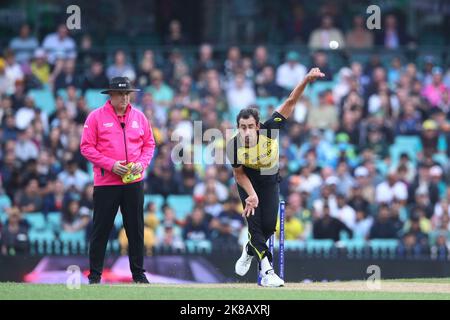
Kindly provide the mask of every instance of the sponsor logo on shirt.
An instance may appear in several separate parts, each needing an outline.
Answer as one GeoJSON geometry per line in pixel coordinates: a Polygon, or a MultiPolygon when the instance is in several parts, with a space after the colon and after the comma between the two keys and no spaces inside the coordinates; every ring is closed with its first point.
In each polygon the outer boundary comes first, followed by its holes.
{"type": "Polygon", "coordinates": [[[137,121],[133,121],[132,124],[132,128],[139,128],[138,122],[137,121]]]}
{"type": "Polygon", "coordinates": [[[111,122],[109,123],[103,123],[103,126],[106,127],[112,127],[113,125],[113,123],[111,122]]]}

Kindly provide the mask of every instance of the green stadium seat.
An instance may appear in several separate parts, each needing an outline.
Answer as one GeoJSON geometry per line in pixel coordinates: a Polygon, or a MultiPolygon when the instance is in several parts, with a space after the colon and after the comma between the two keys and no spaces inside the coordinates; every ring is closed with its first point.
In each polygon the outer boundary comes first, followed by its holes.
{"type": "Polygon", "coordinates": [[[10,199],[9,196],[5,195],[0,195],[0,213],[5,211],[7,207],[8,208],[11,207],[11,203],[12,204],[10,199]]]}
{"type": "Polygon", "coordinates": [[[60,212],[49,212],[47,215],[47,219],[48,227],[56,231],[56,230],[60,230],[62,226],[62,213],[60,212]]]}
{"type": "Polygon", "coordinates": [[[48,254],[52,254],[54,253],[50,251],[51,246],[55,239],[55,235],[53,231],[47,229],[42,231],[38,231],[31,229],[28,233],[28,235],[31,247],[31,253],[34,254],[38,254],[43,255],[48,254]],[[46,246],[47,250],[44,250],[46,246]]]}
{"type": "Polygon", "coordinates": [[[27,213],[23,215],[23,217],[30,225],[30,229],[39,230],[43,230],[47,228],[47,225],[44,214],[40,212],[33,212],[31,213],[27,213]]]}
{"type": "MultiPolygon", "coordinates": [[[[285,240],[284,245],[285,251],[298,251],[303,250],[306,248],[306,244],[305,241],[299,240],[285,240]]],[[[277,239],[274,244],[274,248],[279,248],[279,240],[277,239]]]]}
{"type": "Polygon", "coordinates": [[[106,252],[108,253],[115,252],[115,253],[120,251],[120,244],[118,240],[116,239],[112,240],[109,240],[107,245],[106,252]]]}
{"type": "Polygon", "coordinates": [[[417,157],[418,149],[415,149],[410,146],[403,144],[394,144],[389,147],[389,152],[393,166],[397,165],[399,160],[402,153],[406,153],[414,165],[417,161],[417,157]]]}
{"type": "Polygon", "coordinates": [[[372,239],[369,241],[369,245],[375,254],[379,254],[384,252],[388,252],[391,254],[395,253],[395,251],[398,245],[398,240],[396,239],[372,239]]]}
{"type": "Polygon", "coordinates": [[[322,252],[327,253],[331,250],[334,245],[334,241],[331,239],[311,239],[306,242],[306,248],[308,253],[317,253],[322,252]]]}
{"type": "Polygon", "coordinates": [[[116,215],[114,223],[114,225],[118,231],[119,230],[123,227],[123,216],[119,211],[116,215]]]}
{"type": "Polygon", "coordinates": [[[78,245],[80,249],[83,252],[86,247],[86,234],[85,230],[80,230],[82,231],[75,232],[71,232],[61,231],[59,235],[60,240],[63,242],[63,253],[66,255],[71,253],[72,254],[76,252],[77,248],[78,245]],[[69,248],[71,246],[72,250],[70,252],[69,248]]]}
{"type": "MultiPolygon", "coordinates": [[[[67,90],[65,88],[61,88],[57,90],[57,96],[61,96],[64,100],[67,100],[68,95],[67,94],[67,90]]],[[[82,93],[81,89],[77,89],[76,91],[76,95],[77,97],[81,97],[82,93]]]]}
{"type": "Polygon", "coordinates": [[[404,145],[409,148],[411,148],[415,150],[418,148],[420,148],[421,142],[421,140],[419,136],[412,136],[398,135],[400,136],[396,136],[395,139],[394,143],[398,145],[404,145]]]}
{"type": "Polygon", "coordinates": [[[347,239],[345,240],[340,240],[341,245],[346,248],[349,252],[352,252],[361,253],[364,248],[366,245],[366,241],[363,239],[347,239]]]}
{"type": "Polygon", "coordinates": [[[191,213],[194,207],[194,201],[191,195],[171,195],[167,197],[167,201],[168,205],[174,209],[175,213],[178,218],[183,219],[189,214],[191,213]]]}
{"type": "Polygon", "coordinates": [[[104,105],[104,103],[108,100],[107,95],[101,94],[102,90],[94,89],[87,89],[85,93],[85,98],[88,108],[92,110],[100,107],[104,105]]]}
{"type": "Polygon", "coordinates": [[[212,246],[211,241],[207,240],[186,240],[185,243],[186,248],[189,253],[197,253],[202,252],[211,253],[212,249],[212,246]]]}
{"type": "Polygon", "coordinates": [[[29,95],[33,98],[34,101],[36,106],[40,109],[45,112],[49,115],[55,111],[56,109],[55,100],[53,94],[50,90],[46,89],[33,89],[29,91],[29,95]]]}
{"type": "Polygon", "coordinates": [[[8,218],[7,214],[5,213],[7,212],[4,212],[0,211],[0,222],[3,226],[5,224],[8,218]]]}

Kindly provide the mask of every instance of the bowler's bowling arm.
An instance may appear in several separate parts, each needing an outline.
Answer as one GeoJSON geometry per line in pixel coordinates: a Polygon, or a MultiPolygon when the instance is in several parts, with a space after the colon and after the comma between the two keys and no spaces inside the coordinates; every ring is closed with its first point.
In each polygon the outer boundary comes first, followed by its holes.
{"type": "Polygon", "coordinates": [[[317,68],[312,68],[309,72],[305,77],[293,90],[287,99],[283,103],[276,111],[282,115],[287,120],[292,114],[296,104],[298,100],[302,95],[308,83],[315,81],[317,78],[326,76],[317,68]]]}

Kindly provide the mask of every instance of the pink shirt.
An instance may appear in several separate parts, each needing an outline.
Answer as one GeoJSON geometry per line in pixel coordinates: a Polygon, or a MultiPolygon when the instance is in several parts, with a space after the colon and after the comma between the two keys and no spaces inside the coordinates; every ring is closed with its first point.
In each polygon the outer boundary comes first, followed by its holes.
{"type": "MultiPolygon", "coordinates": [[[[119,160],[125,160],[126,163],[133,162],[135,163],[140,162],[144,168],[144,172],[150,163],[154,153],[155,143],[151,127],[148,120],[142,112],[130,105],[127,106],[125,115],[121,117],[116,114],[114,109],[109,99],[104,106],[93,111],[89,114],[85,123],[81,140],[80,147],[81,154],[88,160],[93,163],[94,181],[94,186],[111,185],[123,185],[122,178],[111,171],[115,162],[119,160]]],[[[145,177],[143,172],[141,179],[135,181],[140,181],[145,177]]]]}
{"type": "Polygon", "coordinates": [[[432,106],[439,106],[439,105],[442,101],[442,97],[444,92],[449,89],[446,88],[444,84],[442,84],[437,87],[432,84],[428,84],[423,90],[422,95],[429,101],[432,106]]]}

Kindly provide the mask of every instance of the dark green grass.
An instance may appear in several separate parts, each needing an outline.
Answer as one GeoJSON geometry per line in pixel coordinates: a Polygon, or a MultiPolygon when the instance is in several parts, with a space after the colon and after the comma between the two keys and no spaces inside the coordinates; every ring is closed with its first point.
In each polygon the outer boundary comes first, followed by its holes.
{"type": "MultiPolygon", "coordinates": [[[[395,292],[369,291],[365,292],[345,291],[310,291],[295,287],[275,288],[261,288],[256,286],[241,284],[217,286],[202,286],[194,285],[190,286],[184,285],[98,285],[92,286],[82,285],[80,289],[71,290],[63,285],[4,283],[0,283],[0,300],[15,300],[19,299],[30,300],[136,300],[258,300],[329,300],[380,300],[429,299],[433,300],[450,299],[450,294],[441,293],[395,292]]],[[[417,279],[413,280],[399,280],[404,282],[437,283],[450,283],[450,279],[417,279]]]]}

